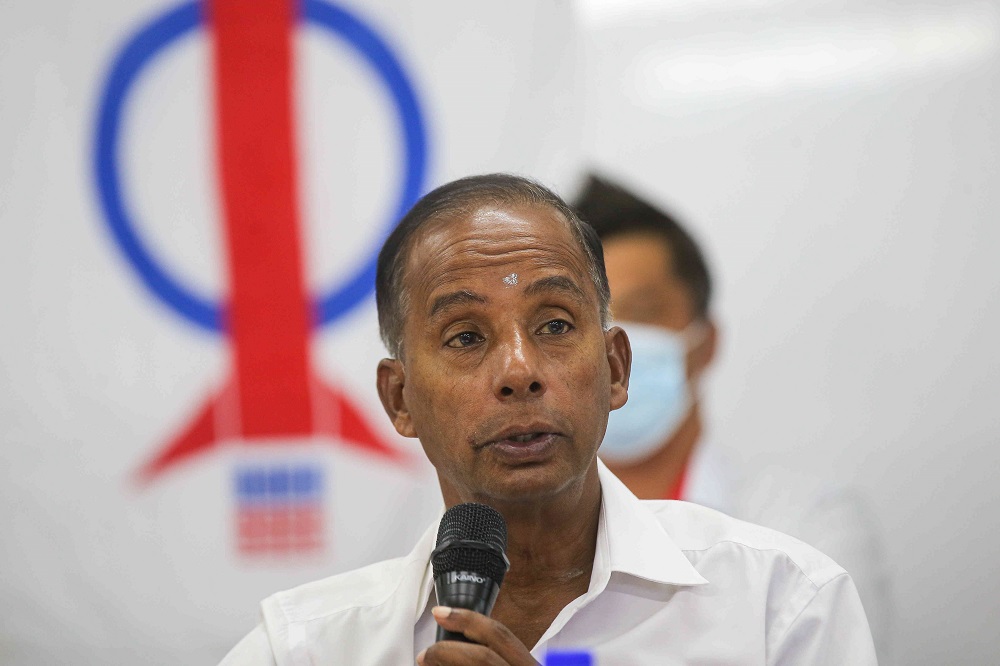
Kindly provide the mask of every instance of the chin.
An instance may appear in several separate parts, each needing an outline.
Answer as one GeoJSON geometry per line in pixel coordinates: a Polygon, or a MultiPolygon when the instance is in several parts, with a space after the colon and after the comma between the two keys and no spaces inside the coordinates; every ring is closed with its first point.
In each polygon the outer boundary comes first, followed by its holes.
{"type": "Polygon", "coordinates": [[[583,477],[561,465],[547,464],[526,466],[508,469],[497,475],[492,475],[490,481],[482,485],[483,495],[494,501],[511,504],[520,504],[535,503],[552,499],[569,488],[583,477]]]}

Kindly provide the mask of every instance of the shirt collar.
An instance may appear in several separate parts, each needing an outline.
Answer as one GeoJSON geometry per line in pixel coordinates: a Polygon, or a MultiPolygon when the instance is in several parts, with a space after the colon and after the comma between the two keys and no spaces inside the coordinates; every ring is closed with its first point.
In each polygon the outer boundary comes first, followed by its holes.
{"type": "Polygon", "coordinates": [[[603,563],[609,572],[620,572],[665,585],[699,585],[709,582],[699,574],[670,537],[656,516],[598,459],[598,472],[602,488],[602,506],[595,563],[594,579],[598,579],[598,569],[603,563]]]}
{"type": "MultiPolygon", "coordinates": [[[[597,592],[605,586],[612,572],[620,572],[664,585],[699,585],[709,583],[695,569],[676,545],[653,513],[597,458],[598,473],[602,489],[602,505],[591,585],[591,592],[597,592]]],[[[430,555],[435,546],[439,520],[430,525],[407,559],[421,559],[426,563],[414,618],[414,623],[427,611],[433,601],[434,585],[430,555]]]]}
{"type": "Polygon", "coordinates": [[[407,559],[423,559],[425,563],[424,571],[421,581],[420,593],[417,598],[417,605],[415,609],[414,623],[416,623],[424,613],[428,612],[434,600],[431,596],[435,595],[432,565],[430,559],[431,554],[435,548],[438,528],[440,517],[426,531],[407,559]]]}

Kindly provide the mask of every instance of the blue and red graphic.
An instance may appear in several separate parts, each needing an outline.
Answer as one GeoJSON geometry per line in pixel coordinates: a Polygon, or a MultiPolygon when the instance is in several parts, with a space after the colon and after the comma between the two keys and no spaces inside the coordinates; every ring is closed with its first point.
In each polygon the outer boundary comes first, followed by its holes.
{"type": "MultiPolygon", "coordinates": [[[[146,286],[160,300],[193,325],[227,336],[232,350],[232,376],[139,471],[140,480],[148,482],[176,464],[212,450],[223,440],[249,444],[327,435],[387,460],[402,462],[402,455],[380,437],[348,396],[316,375],[311,366],[310,337],[314,329],[331,323],[372,295],[378,247],[397,221],[422,193],[427,160],[425,127],[417,97],[403,68],[387,44],[367,25],[343,9],[321,0],[209,0],[181,5],[146,25],[125,44],[112,67],[101,98],[95,144],[95,165],[98,193],[114,240],[146,286]],[[317,26],[357,51],[393,99],[405,156],[395,214],[376,235],[371,254],[345,283],[313,299],[305,292],[293,106],[293,36],[301,20],[317,26]],[[166,271],[140,236],[122,190],[118,161],[122,115],[130,92],[148,65],[182,36],[199,28],[207,31],[212,43],[217,165],[230,293],[225,305],[197,293],[166,271]]],[[[285,487],[291,507],[305,497],[319,497],[322,483],[301,468],[285,474],[245,470],[238,472],[237,485],[241,516],[271,515],[260,524],[275,524],[277,514],[255,513],[260,497],[278,497],[285,487]]],[[[252,518],[240,519],[240,545],[249,551],[273,536],[256,540],[252,518]]],[[[312,514],[288,510],[289,540],[299,539],[312,514]]]]}
{"type": "Polygon", "coordinates": [[[235,490],[237,498],[237,544],[240,552],[250,555],[274,553],[318,551],[324,547],[322,505],[323,477],[321,468],[310,465],[270,465],[237,468],[235,478],[235,490]]]}

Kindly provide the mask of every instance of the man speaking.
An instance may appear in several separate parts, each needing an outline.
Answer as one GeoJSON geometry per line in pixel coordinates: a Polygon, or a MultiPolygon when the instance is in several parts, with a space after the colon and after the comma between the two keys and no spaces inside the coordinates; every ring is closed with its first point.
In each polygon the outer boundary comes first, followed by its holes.
{"type": "Polygon", "coordinates": [[[830,559],[799,541],[690,503],[638,500],[596,458],[610,412],[626,404],[631,354],[626,334],[609,323],[609,292],[599,239],[556,194],[528,180],[506,174],[466,178],[440,187],[419,201],[387,240],[379,256],[376,293],[381,334],[391,356],[378,365],[377,386],[385,410],[400,435],[417,438],[437,472],[446,508],[473,502],[497,509],[506,524],[508,568],[490,615],[441,605],[435,590],[436,523],[408,555],[276,594],[262,603],[263,621],[226,656],[223,665],[312,664],[534,665],[551,650],[576,649],[591,651],[597,664],[875,664],[874,648],[863,610],[850,576],[830,559]],[[468,639],[436,641],[439,626],[447,636],[468,639]]]}

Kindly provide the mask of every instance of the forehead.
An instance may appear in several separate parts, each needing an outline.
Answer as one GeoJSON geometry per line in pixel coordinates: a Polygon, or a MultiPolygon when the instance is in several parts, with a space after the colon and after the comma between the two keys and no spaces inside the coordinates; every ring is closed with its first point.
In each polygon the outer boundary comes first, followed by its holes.
{"type": "Polygon", "coordinates": [[[642,284],[672,282],[676,279],[673,256],[669,243],[663,235],[652,231],[634,231],[610,236],[602,241],[606,270],[613,293],[625,289],[642,284]]]}
{"type": "Polygon", "coordinates": [[[616,318],[666,325],[671,328],[682,328],[695,316],[694,301],[689,285],[680,278],[676,270],[671,245],[663,236],[654,232],[630,232],[606,238],[603,243],[606,269],[612,297],[612,304],[616,318]]]}
{"type": "MultiPolygon", "coordinates": [[[[452,214],[430,222],[416,235],[407,260],[406,283],[412,299],[419,300],[429,298],[436,290],[454,287],[456,283],[497,275],[514,266],[567,273],[578,280],[589,283],[588,262],[584,251],[565,217],[557,210],[548,206],[527,204],[515,205],[489,204],[465,212],[452,214]]],[[[596,297],[596,290],[581,283],[580,288],[596,297]]]]}

